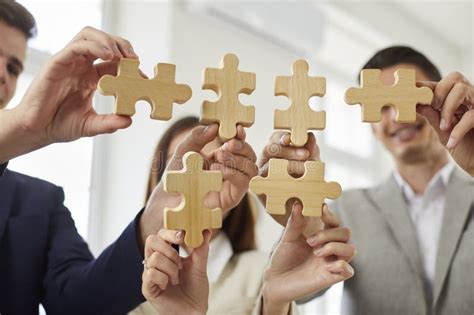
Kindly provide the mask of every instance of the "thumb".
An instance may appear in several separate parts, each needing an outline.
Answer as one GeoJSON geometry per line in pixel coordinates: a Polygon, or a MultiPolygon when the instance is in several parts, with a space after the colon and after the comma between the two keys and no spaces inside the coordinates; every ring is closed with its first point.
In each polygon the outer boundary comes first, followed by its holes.
{"type": "Polygon", "coordinates": [[[291,214],[286,225],[282,239],[282,241],[288,242],[292,242],[297,240],[303,236],[303,232],[306,225],[306,221],[302,214],[303,207],[300,201],[296,201],[293,205],[291,214]]]}
{"type": "Polygon", "coordinates": [[[205,145],[212,141],[216,138],[218,130],[218,125],[216,124],[205,126],[199,126],[192,129],[192,130],[181,143],[179,143],[169,164],[168,169],[172,170],[176,170],[181,168],[182,162],[182,158],[186,153],[191,151],[195,152],[199,152],[203,149],[205,145]]]}
{"type": "Polygon", "coordinates": [[[417,87],[427,87],[434,91],[438,82],[432,81],[417,81],[416,84],[417,87]]]}
{"type": "Polygon", "coordinates": [[[203,233],[204,240],[202,244],[198,247],[192,250],[191,257],[193,265],[196,269],[206,274],[207,274],[207,265],[209,250],[209,243],[211,238],[212,232],[209,230],[204,230],[203,233]]]}
{"type": "Polygon", "coordinates": [[[124,116],[112,114],[99,115],[95,114],[90,115],[84,123],[83,133],[81,137],[87,136],[88,137],[103,134],[113,133],[119,129],[123,129],[128,127],[132,124],[132,119],[128,116],[124,116]]]}

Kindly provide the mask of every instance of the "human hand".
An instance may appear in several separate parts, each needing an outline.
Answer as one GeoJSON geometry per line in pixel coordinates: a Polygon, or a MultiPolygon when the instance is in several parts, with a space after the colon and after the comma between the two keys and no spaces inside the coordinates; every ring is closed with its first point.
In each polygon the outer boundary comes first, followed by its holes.
{"type": "Polygon", "coordinates": [[[417,112],[426,118],[436,132],[442,144],[446,146],[449,152],[458,165],[472,176],[474,176],[474,86],[460,73],[454,72],[449,74],[439,82],[418,82],[418,86],[426,86],[432,89],[434,93],[434,97],[431,106],[417,106],[417,112]]]}

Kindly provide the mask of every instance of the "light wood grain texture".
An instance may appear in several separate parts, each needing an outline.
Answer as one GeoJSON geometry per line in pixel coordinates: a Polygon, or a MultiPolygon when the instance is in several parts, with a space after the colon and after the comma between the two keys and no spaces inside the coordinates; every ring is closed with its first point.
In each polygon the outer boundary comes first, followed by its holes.
{"type": "Polygon", "coordinates": [[[187,85],[175,83],[175,65],[171,64],[159,63],[154,70],[154,78],[150,79],[146,79],[139,74],[139,60],[134,59],[122,58],[119,65],[117,76],[105,75],[99,80],[98,87],[102,94],[107,95],[113,95],[117,98],[115,103],[116,109],[115,113],[119,115],[126,115],[131,116],[135,114],[135,103],[140,100],[146,100],[152,107],[150,118],[160,120],[169,120],[172,115],[172,103],[182,104],[189,100],[192,94],[191,88],[187,85]]]}
{"type": "Polygon", "coordinates": [[[308,138],[308,130],[321,130],[325,128],[326,120],[326,116],[324,111],[315,111],[310,108],[309,103],[309,99],[313,96],[324,96],[326,92],[326,80],[322,77],[312,77],[308,76],[308,63],[303,60],[297,60],[293,65],[293,74],[291,77],[285,76],[277,76],[275,83],[275,95],[278,96],[282,95],[286,96],[290,99],[291,103],[289,108],[285,110],[275,110],[274,117],[274,129],[280,129],[291,130],[291,141],[294,146],[304,146],[308,138]]]}
{"type": "Polygon", "coordinates": [[[240,124],[245,127],[249,127],[254,124],[255,116],[255,106],[246,106],[240,103],[239,98],[239,93],[250,94],[254,91],[256,82],[256,77],[254,73],[246,72],[242,72],[238,70],[239,61],[236,55],[232,54],[226,54],[220,63],[221,69],[209,68],[205,68],[202,89],[209,89],[213,91],[218,95],[219,99],[216,102],[204,101],[201,108],[201,123],[206,124],[219,123],[219,137],[225,141],[235,137],[236,133],[236,125],[240,124]]]}
{"type": "Polygon", "coordinates": [[[220,208],[208,209],[204,204],[204,197],[211,191],[220,191],[222,183],[222,173],[219,171],[207,171],[203,170],[203,159],[199,153],[189,152],[183,156],[183,169],[179,171],[168,171],[165,176],[164,188],[166,192],[176,192],[181,193],[183,198],[181,204],[176,208],[164,208],[164,220],[165,228],[172,229],[185,230],[185,243],[190,247],[198,247],[203,241],[202,231],[206,229],[211,229],[220,228],[222,224],[222,212],[220,208]]]}
{"type": "Polygon", "coordinates": [[[396,110],[396,114],[395,121],[402,123],[416,122],[416,104],[429,105],[433,98],[433,93],[431,89],[427,87],[416,87],[416,72],[412,69],[400,69],[395,72],[395,83],[391,86],[384,86],[381,81],[380,77],[381,71],[378,69],[365,69],[360,73],[361,88],[349,88],[345,94],[345,100],[348,105],[361,104],[362,121],[367,122],[377,122],[381,120],[381,111],[384,106],[393,106],[396,110]]]}
{"type": "Polygon", "coordinates": [[[289,198],[298,198],[303,205],[303,215],[308,216],[321,216],[323,203],[325,198],[334,199],[338,198],[341,194],[341,186],[335,182],[324,182],[324,163],[317,161],[305,161],[305,172],[303,176],[299,178],[295,178],[288,174],[288,160],[280,159],[270,159],[269,164],[268,176],[266,178],[258,176],[253,178],[250,182],[250,190],[257,194],[266,194],[266,208],[268,213],[282,215],[286,213],[285,204],[289,198]]]}

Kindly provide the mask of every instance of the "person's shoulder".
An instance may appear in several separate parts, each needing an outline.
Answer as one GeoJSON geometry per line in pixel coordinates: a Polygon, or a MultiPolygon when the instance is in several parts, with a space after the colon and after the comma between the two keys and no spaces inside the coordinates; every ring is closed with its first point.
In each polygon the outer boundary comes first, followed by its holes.
{"type": "Polygon", "coordinates": [[[455,166],[454,171],[453,169],[451,180],[456,180],[460,181],[465,182],[470,186],[473,186],[474,188],[474,177],[471,176],[466,172],[459,167],[457,166],[455,166]]]}
{"type": "Polygon", "coordinates": [[[36,197],[42,196],[47,197],[53,194],[58,195],[56,194],[62,195],[63,191],[61,187],[59,187],[54,184],[42,179],[30,176],[7,169],[4,174],[0,179],[0,181],[5,181],[6,184],[14,188],[14,192],[23,196],[29,195],[38,196],[36,197]]]}
{"type": "Polygon", "coordinates": [[[357,188],[346,190],[344,190],[342,194],[335,202],[335,204],[348,204],[359,203],[369,199],[374,190],[378,189],[377,185],[372,187],[358,188],[357,188]]]}

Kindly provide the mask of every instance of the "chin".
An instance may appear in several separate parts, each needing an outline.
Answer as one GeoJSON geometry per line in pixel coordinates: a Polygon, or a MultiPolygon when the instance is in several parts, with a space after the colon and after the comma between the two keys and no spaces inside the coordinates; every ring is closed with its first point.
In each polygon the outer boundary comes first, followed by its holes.
{"type": "Polygon", "coordinates": [[[426,161],[426,149],[424,146],[420,145],[412,145],[405,147],[403,150],[399,151],[397,155],[399,160],[403,161],[406,164],[417,164],[422,163],[426,161]]]}

